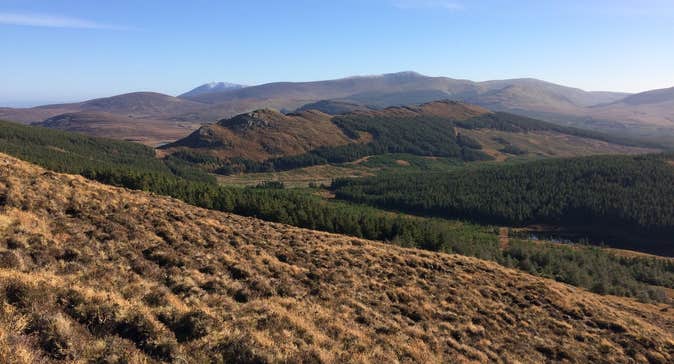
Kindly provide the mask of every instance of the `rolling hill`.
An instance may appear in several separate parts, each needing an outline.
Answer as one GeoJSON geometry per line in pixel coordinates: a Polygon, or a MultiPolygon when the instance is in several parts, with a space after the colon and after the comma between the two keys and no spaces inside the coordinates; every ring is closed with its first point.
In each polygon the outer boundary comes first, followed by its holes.
{"type": "MultiPolygon", "coordinates": [[[[451,158],[468,161],[496,159],[503,160],[517,154],[542,157],[567,156],[612,153],[641,153],[655,150],[637,147],[630,142],[600,134],[566,127],[505,113],[495,113],[478,106],[452,101],[437,101],[416,105],[382,109],[356,108],[349,112],[334,116],[311,110],[285,115],[269,110],[262,110],[222,120],[216,124],[204,126],[187,137],[161,147],[162,151],[193,162],[203,161],[209,170],[217,173],[278,171],[323,164],[353,162],[364,157],[389,153],[405,153],[417,156],[451,158]]],[[[317,105],[329,108],[335,105],[331,102],[317,105]]]]}
{"type": "Polygon", "coordinates": [[[281,156],[302,154],[319,147],[343,145],[352,142],[338,127],[331,122],[331,116],[320,112],[311,110],[289,115],[285,115],[273,110],[260,110],[240,115],[229,119],[224,119],[215,124],[204,126],[188,136],[161,148],[170,152],[178,150],[186,150],[199,151],[220,158],[243,158],[258,161],[281,156]]]}
{"type": "Polygon", "coordinates": [[[80,133],[91,136],[102,137],[139,142],[151,146],[155,146],[174,141],[199,128],[201,124],[129,116],[105,112],[82,111],[78,112],[60,114],[49,118],[42,122],[32,124],[48,128],[80,133]]]}
{"type": "Polygon", "coordinates": [[[76,103],[46,105],[24,109],[0,108],[0,118],[23,123],[36,123],[60,114],[82,112],[101,112],[139,118],[166,118],[176,114],[186,113],[204,107],[200,103],[152,92],[136,92],[109,97],[96,99],[76,103]]]}
{"type": "Polygon", "coordinates": [[[642,304],[625,298],[602,296],[477,259],[392,246],[371,241],[313,231],[193,207],[173,199],[101,185],[79,177],[53,173],[0,154],[0,361],[20,363],[68,361],[226,362],[455,362],[466,361],[671,362],[674,354],[674,316],[667,305],[642,304]]]}
{"type": "Polygon", "coordinates": [[[597,105],[591,108],[591,115],[596,118],[606,119],[613,118],[626,121],[634,125],[645,122],[652,125],[660,127],[674,127],[674,88],[655,90],[633,95],[612,103],[597,105]]]}
{"type": "Polygon", "coordinates": [[[93,136],[106,137],[125,140],[138,141],[152,146],[162,143],[173,141],[186,135],[202,124],[173,120],[173,115],[181,114],[200,109],[205,105],[162,94],[149,92],[137,92],[105,98],[95,99],[77,103],[48,105],[25,109],[0,109],[0,118],[18,122],[36,124],[45,127],[77,132],[93,136]]]}
{"type": "Polygon", "coordinates": [[[71,109],[79,111],[104,112],[132,116],[140,118],[151,117],[164,117],[195,110],[203,106],[199,103],[153,92],[136,92],[110,97],[90,100],[79,103],[41,106],[40,109],[71,109]]]}

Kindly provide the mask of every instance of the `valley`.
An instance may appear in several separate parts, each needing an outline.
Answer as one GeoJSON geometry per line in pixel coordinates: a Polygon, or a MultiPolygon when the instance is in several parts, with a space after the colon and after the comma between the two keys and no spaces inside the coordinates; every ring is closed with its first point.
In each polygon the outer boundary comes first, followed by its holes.
{"type": "Polygon", "coordinates": [[[3,50],[0,95],[0,364],[469,364],[674,364],[674,46],[674,1],[650,0],[636,2],[435,0],[321,1],[49,1],[0,1],[0,40],[3,50]]]}
{"type": "MultiPolygon", "coordinates": [[[[214,178],[193,165],[172,157],[156,159],[149,148],[133,143],[99,139],[8,123],[15,128],[2,137],[3,145],[11,146],[5,151],[60,171],[75,173],[109,184],[171,196],[197,206],[280,222],[295,226],[391,242],[397,245],[461,254],[494,261],[600,292],[639,297],[643,300],[662,300],[664,290],[674,286],[672,267],[664,263],[653,264],[647,260],[617,260],[612,255],[590,247],[579,250],[559,249],[553,245],[544,249],[532,242],[512,239],[507,250],[498,249],[498,227],[455,220],[423,218],[334,199],[334,191],[312,188],[286,189],[272,181],[264,181],[248,188],[217,184],[214,178]],[[121,149],[110,155],[110,148],[121,149]],[[128,157],[132,157],[136,164],[129,164],[128,157]],[[657,284],[660,288],[653,290],[651,284],[657,284]],[[118,152],[127,150],[131,153],[127,155],[118,152]],[[81,158],[85,150],[89,158],[81,158]],[[92,163],[91,157],[100,158],[92,163]],[[52,154],[56,148],[60,153],[52,154]]],[[[409,166],[401,166],[401,155],[388,156],[383,155],[361,159],[358,163],[378,168],[384,165],[394,165],[400,168],[437,168],[441,171],[472,171],[479,173],[495,166],[437,159],[410,158],[409,166]]],[[[390,175],[392,181],[409,174],[390,175]]],[[[623,163],[619,157],[614,163],[623,163]]]]}
{"type": "Polygon", "coordinates": [[[670,361],[673,349],[671,334],[674,321],[667,306],[641,303],[613,296],[601,296],[476,259],[391,246],[365,240],[307,230],[192,207],[176,200],[102,185],[79,177],[52,173],[6,156],[0,156],[0,240],[2,244],[0,358],[8,362],[30,362],[38,360],[108,360],[112,358],[153,361],[337,361],[357,357],[366,362],[377,361],[515,360],[533,362],[563,358],[572,361],[605,360],[670,361]],[[358,345],[344,345],[357,339],[358,345]]]}
{"type": "MultiPolygon", "coordinates": [[[[424,321],[445,309],[431,309],[438,301],[410,301],[411,306],[373,306],[371,301],[354,301],[355,316],[345,316],[343,326],[352,327],[351,320],[366,326],[334,336],[305,336],[321,323],[296,319],[300,345],[287,348],[264,344],[278,337],[278,328],[258,324],[270,318],[250,310],[248,304],[295,317],[316,294],[319,299],[311,306],[329,316],[334,315],[333,300],[343,300],[336,280],[300,293],[302,282],[263,273],[241,273],[241,264],[233,268],[228,262],[242,261],[240,236],[257,245],[255,252],[273,255],[269,244],[280,229],[281,265],[300,250],[289,240],[310,244],[311,257],[340,255],[334,251],[339,238],[365,251],[344,258],[355,266],[333,263],[355,278],[364,273],[355,257],[379,260],[365,239],[382,241],[407,259],[415,254],[468,259],[507,273],[527,276],[550,288],[553,280],[580,298],[600,293],[603,306],[608,296],[623,310],[627,304],[654,315],[645,330],[668,330],[670,325],[661,312],[669,312],[674,288],[674,260],[615,249],[622,248],[671,256],[670,223],[672,159],[647,144],[553,124],[456,102],[443,101],[381,110],[358,109],[336,116],[310,110],[288,114],[263,109],[201,127],[185,138],[156,149],[135,143],[1,121],[0,151],[60,172],[75,173],[108,185],[103,186],[79,177],[54,174],[5,156],[1,168],[5,189],[1,198],[0,287],[6,298],[0,318],[4,322],[26,322],[14,332],[0,332],[0,357],[26,363],[40,358],[63,359],[121,357],[162,362],[188,358],[199,361],[294,360],[308,355],[330,361],[349,355],[363,355],[363,360],[411,358],[415,361],[441,361],[445,358],[485,359],[521,351],[528,358],[594,358],[595,343],[582,350],[565,351],[548,339],[534,345],[474,346],[455,330],[449,337],[464,346],[457,352],[437,349],[423,338],[415,338],[418,346],[401,355],[399,333],[393,338],[369,324],[377,316],[384,326],[409,330],[422,323],[426,331],[441,321],[424,321]],[[528,192],[516,191],[523,212],[537,181],[551,178],[560,183],[565,179],[546,175],[544,166],[587,165],[592,176],[627,181],[618,203],[644,212],[643,203],[654,204],[663,213],[654,220],[610,220],[603,226],[616,230],[603,247],[581,244],[590,230],[581,230],[577,240],[563,244],[509,231],[546,217],[537,210],[526,221],[498,215],[500,199],[512,184],[507,177],[490,180],[489,173],[538,173],[528,192]],[[415,191],[427,184],[443,187],[442,176],[478,176],[470,185],[493,202],[483,204],[493,215],[476,217],[473,210],[423,210],[405,205],[422,195],[406,190],[409,179],[415,191]],[[338,349],[340,340],[372,332],[380,351],[376,358],[355,349],[338,349]],[[102,283],[99,272],[114,269],[90,253],[93,241],[121,269],[117,279],[102,283]],[[386,205],[377,200],[379,184],[393,183],[399,193],[386,197],[386,205]],[[114,306],[106,306],[90,287],[98,281],[113,298],[114,306]],[[21,303],[37,289],[47,293],[36,307],[21,303]],[[106,340],[87,353],[73,349],[102,336],[106,340]],[[33,337],[17,351],[3,353],[7,340],[14,342],[33,337]],[[658,185],[660,201],[638,197],[658,185]],[[89,310],[106,310],[110,315],[102,325],[89,310]],[[214,249],[233,249],[227,262],[214,249]],[[238,319],[223,317],[223,310],[238,310],[238,319]],[[324,252],[311,244],[325,241],[330,248],[324,252]],[[366,194],[353,193],[358,186],[371,186],[366,194]],[[222,334],[234,326],[240,331],[234,336],[222,334]],[[54,319],[45,318],[40,312],[58,312],[54,319]],[[375,316],[362,319],[364,307],[375,316]],[[39,201],[37,188],[47,193],[39,201]],[[148,289],[153,292],[153,297],[139,293],[148,289]],[[119,191],[110,185],[133,189],[119,191]]],[[[560,212],[564,218],[590,215],[594,219],[616,219],[593,207],[588,211],[560,212]]],[[[671,351],[666,344],[660,349],[630,349],[628,353],[667,358],[671,351]]],[[[510,330],[507,322],[484,328],[490,341],[499,343],[501,330],[510,330]]],[[[461,196],[469,201],[476,198],[470,191],[434,194],[433,201],[442,196],[461,196]]],[[[622,321],[601,324],[611,332],[624,333],[622,321]]],[[[264,263],[252,257],[245,272],[257,272],[264,263]]],[[[580,180],[561,189],[582,191],[589,184],[580,180]]],[[[334,271],[323,263],[306,268],[311,272],[334,271]]],[[[632,317],[630,311],[612,311],[612,317],[632,317]]],[[[471,306],[491,305],[484,295],[471,306]]],[[[420,286],[433,290],[439,276],[420,286]]],[[[602,190],[591,190],[600,202],[602,190]]],[[[392,281],[372,283],[386,288],[392,281]]],[[[465,278],[477,279],[473,269],[465,278]]],[[[615,356],[631,355],[616,349],[615,356]]]]}

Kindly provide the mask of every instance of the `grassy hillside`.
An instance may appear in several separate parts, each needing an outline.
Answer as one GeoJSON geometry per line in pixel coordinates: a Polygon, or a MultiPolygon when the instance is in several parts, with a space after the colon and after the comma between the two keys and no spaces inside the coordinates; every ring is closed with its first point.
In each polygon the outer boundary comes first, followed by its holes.
{"type": "Polygon", "coordinates": [[[234,158],[241,158],[253,161],[259,161],[282,156],[303,154],[315,148],[323,146],[336,146],[355,142],[343,134],[330,120],[330,116],[317,111],[306,111],[296,114],[285,115],[277,111],[271,110],[260,110],[253,112],[239,115],[233,118],[220,120],[218,123],[204,126],[186,137],[175,142],[161,147],[165,152],[182,154],[186,152],[190,152],[214,158],[226,160],[234,158]]]}
{"type": "Polygon", "coordinates": [[[127,115],[123,115],[104,112],[92,112],[86,111],[61,114],[47,119],[37,125],[47,128],[75,132],[91,136],[102,137],[113,139],[139,142],[151,146],[156,146],[162,143],[168,143],[184,137],[202,125],[198,124],[155,119],[139,118],[127,115]]]}
{"type": "MultiPolygon", "coordinates": [[[[476,106],[448,101],[438,101],[416,106],[387,108],[383,110],[359,110],[331,117],[319,112],[306,112],[284,116],[278,113],[264,110],[221,121],[216,125],[203,127],[189,137],[163,147],[166,152],[215,173],[227,175],[243,172],[265,172],[284,171],[318,165],[348,163],[366,157],[391,153],[401,153],[424,157],[450,158],[463,161],[504,160],[512,155],[549,156],[553,154],[545,145],[527,150],[509,142],[500,149],[484,149],[483,142],[471,136],[484,131],[491,133],[532,139],[529,147],[541,140],[559,138],[561,144],[569,143],[569,154],[623,153],[636,153],[649,151],[639,143],[598,133],[556,125],[533,119],[505,113],[492,113],[476,106]]],[[[518,139],[500,136],[501,140],[518,139]]],[[[564,150],[564,144],[557,149],[564,150]]]]}
{"type": "Polygon", "coordinates": [[[15,363],[56,362],[347,362],[427,362],[498,361],[537,362],[565,360],[572,362],[672,362],[674,350],[674,317],[668,306],[637,303],[628,299],[590,294],[582,290],[471,258],[394,247],[370,241],[317,232],[196,208],[172,199],[104,186],[79,177],[54,174],[0,155],[0,362],[15,363]]]}
{"type": "Polygon", "coordinates": [[[606,156],[551,160],[433,174],[405,174],[337,181],[332,185],[338,198],[367,203],[391,209],[398,209],[420,214],[447,217],[462,217],[484,222],[519,225],[545,223],[567,226],[586,226],[588,234],[618,237],[625,235],[643,235],[652,238],[648,243],[633,242],[628,248],[674,255],[674,193],[674,169],[669,161],[672,155],[650,155],[646,156],[606,156]]]}

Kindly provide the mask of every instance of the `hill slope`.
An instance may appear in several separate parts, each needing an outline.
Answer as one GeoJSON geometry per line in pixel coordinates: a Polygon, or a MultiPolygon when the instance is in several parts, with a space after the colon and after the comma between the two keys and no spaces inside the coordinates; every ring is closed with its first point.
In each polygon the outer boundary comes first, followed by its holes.
{"type": "MultiPolygon", "coordinates": [[[[261,110],[222,120],[216,124],[204,126],[187,137],[162,147],[168,153],[181,157],[190,162],[201,163],[210,170],[222,174],[237,172],[265,172],[287,170],[321,164],[353,162],[365,157],[389,153],[405,153],[417,156],[451,158],[466,161],[474,161],[509,158],[508,153],[544,157],[563,155],[582,155],[602,153],[643,153],[649,150],[635,147],[628,141],[596,133],[561,126],[506,113],[494,112],[474,105],[444,100],[415,105],[381,109],[359,108],[333,116],[314,110],[308,110],[286,115],[270,110],[261,110]],[[516,149],[526,144],[527,149],[516,149]]],[[[316,105],[325,109],[340,108],[346,104],[329,102],[316,105]]]]}
{"type": "Polygon", "coordinates": [[[537,362],[548,361],[671,362],[674,351],[674,317],[669,309],[613,297],[597,296],[578,289],[474,259],[401,248],[353,238],[295,228],[192,207],[174,200],[105,186],[78,177],[51,173],[3,155],[0,161],[0,361],[30,363],[40,360],[100,360],[218,362],[308,362],[325,361],[391,362],[504,361],[537,362]]]}
{"type": "Polygon", "coordinates": [[[134,92],[110,97],[94,99],[76,103],[46,105],[30,108],[0,108],[0,118],[23,123],[36,123],[60,114],[82,112],[101,112],[139,118],[155,118],[164,119],[177,114],[181,114],[202,108],[204,104],[153,92],[134,92]]]}
{"type": "Polygon", "coordinates": [[[81,111],[83,112],[67,113],[51,117],[42,122],[33,124],[48,128],[80,133],[93,136],[140,142],[152,146],[173,141],[184,136],[200,126],[199,124],[176,122],[155,119],[141,118],[104,112],[97,112],[81,111]]]}
{"type": "Polygon", "coordinates": [[[203,126],[198,130],[186,137],[163,147],[171,152],[186,149],[194,151],[200,151],[219,158],[243,158],[259,161],[274,157],[301,154],[322,146],[334,146],[346,144],[352,141],[344,135],[342,131],[330,121],[331,116],[317,111],[306,111],[295,114],[285,115],[273,110],[259,110],[253,112],[239,115],[229,119],[224,119],[214,124],[203,126]]]}
{"type": "Polygon", "coordinates": [[[78,132],[92,136],[108,137],[118,139],[140,141],[150,145],[154,145],[160,142],[173,141],[186,135],[199,126],[200,122],[193,123],[174,119],[174,115],[180,115],[198,110],[207,105],[162,94],[150,92],[135,92],[104,98],[95,99],[77,103],[50,105],[22,109],[0,108],[0,118],[28,124],[35,123],[43,126],[62,130],[78,132]]]}
{"type": "Polygon", "coordinates": [[[592,115],[596,118],[600,118],[607,119],[611,118],[624,121],[635,125],[644,122],[661,127],[674,127],[674,87],[672,88],[650,91],[633,95],[613,103],[594,106],[591,110],[592,115]]]}
{"type": "Polygon", "coordinates": [[[199,103],[153,92],[135,92],[110,97],[94,99],[78,103],[53,105],[40,106],[39,109],[71,109],[75,111],[80,111],[105,112],[137,117],[141,118],[146,117],[153,117],[170,116],[178,113],[182,113],[197,109],[203,106],[199,103]]]}

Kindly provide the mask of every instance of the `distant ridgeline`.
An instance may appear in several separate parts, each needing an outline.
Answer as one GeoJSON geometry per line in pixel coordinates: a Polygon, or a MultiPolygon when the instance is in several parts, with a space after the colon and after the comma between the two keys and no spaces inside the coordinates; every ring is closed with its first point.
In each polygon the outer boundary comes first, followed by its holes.
{"type": "Polygon", "coordinates": [[[488,166],[452,172],[426,173],[413,173],[356,179],[343,179],[335,181],[332,186],[337,198],[416,214],[452,218],[464,218],[485,223],[518,225],[547,224],[570,227],[581,227],[591,236],[621,240],[622,247],[674,256],[674,154],[635,156],[602,156],[544,160],[513,165],[488,166]]]}
{"type": "MultiPolygon", "coordinates": [[[[503,112],[492,113],[470,105],[445,101],[426,104],[415,107],[397,107],[374,111],[360,111],[332,117],[328,121],[337,126],[340,136],[347,141],[339,145],[320,145],[298,154],[283,153],[279,156],[259,159],[247,158],[236,155],[236,147],[226,140],[217,142],[198,140],[204,134],[214,135],[212,129],[198,131],[178,142],[164,146],[174,157],[199,165],[211,172],[221,174],[280,171],[315,165],[352,162],[367,156],[389,153],[404,153],[420,156],[452,158],[464,161],[486,161],[494,158],[483,151],[478,141],[460,133],[457,128],[466,129],[489,129],[517,133],[525,133],[535,131],[549,131],[629,146],[637,146],[631,141],[591,131],[562,126],[503,112]],[[217,150],[225,150],[233,154],[226,157],[217,154],[217,150]]],[[[519,150],[505,150],[510,154],[522,154],[519,150]]],[[[262,141],[263,146],[268,150],[275,148],[262,141]]],[[[233,132],[228,130],[228,137],[232,137],[233,132]]],[[[223,119],[218,125],[227,125],[223,119]]],[[[261,129],[259,135],[269,132],[261,129]]]]}

